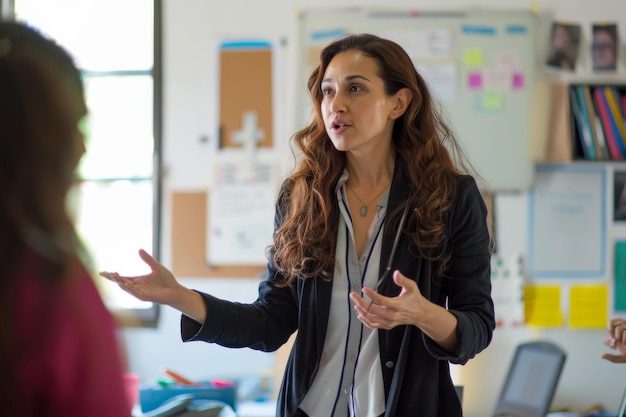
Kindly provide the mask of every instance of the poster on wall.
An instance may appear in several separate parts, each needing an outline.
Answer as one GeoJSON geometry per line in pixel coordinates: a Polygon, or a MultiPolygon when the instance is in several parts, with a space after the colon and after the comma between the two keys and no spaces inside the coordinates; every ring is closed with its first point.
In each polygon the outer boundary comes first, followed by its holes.
{"type": "Polygon", "coordinates": [[[272,242],[276,187],[276,167],[268,164],[255,164],[250,177],[250,171],[245,164],[224,163],[216,165],[216,180],[208,196],[207,213],[207,225],[206,264],[211,265],[263,265],[267,262],[266,249],[272,242]]]}
{"type": "Polygon", "coordinates": [[[272,103],[273,96],[272,77],[272,46],[270,42],[257,40],[245,40],[243,41],[224,41],[220,46],[219,56],[220,68],[220,97],[219,108],[220,148],[239,147],[243,145],[242,141],[237,139],[237,131],[241,129],[246,114],[254,114],[255,127],[264,132],[256,139],[256,147],[272,147],[273,142],[272,103]]]}
{"type": "Polygon", "coordinates": [[[548,277],[571,278],[579,277],[590,278],[603,278],[606,270],[606,230],[605,197],[606,184],[605,172],[602,168],[562,166],[537,166],[534,186],[529,195],[529,273],[536,278],[548,277]]]}

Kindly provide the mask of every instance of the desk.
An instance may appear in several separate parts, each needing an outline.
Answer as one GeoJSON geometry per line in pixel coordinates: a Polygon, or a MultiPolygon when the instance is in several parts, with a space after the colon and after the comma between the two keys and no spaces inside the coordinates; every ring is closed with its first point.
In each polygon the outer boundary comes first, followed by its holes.
{"type": "Polygon", "coordinates": [[[237,404],[237,417],[274,417],[276,412],[276,401],[248,401],[237,404]]]}

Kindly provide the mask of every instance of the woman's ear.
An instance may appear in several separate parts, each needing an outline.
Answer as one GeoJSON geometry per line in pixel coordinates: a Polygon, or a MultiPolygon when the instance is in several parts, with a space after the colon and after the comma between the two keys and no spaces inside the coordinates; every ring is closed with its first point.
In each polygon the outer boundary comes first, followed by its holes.
{"type": "Polygon", "coordinates": [[[407,88],[401,88],[395,95],[395,106],[390,115],[391,118],[395,120],[403,115],[408,107],[408,106],[412,99],[413,93],[407,88]]]}

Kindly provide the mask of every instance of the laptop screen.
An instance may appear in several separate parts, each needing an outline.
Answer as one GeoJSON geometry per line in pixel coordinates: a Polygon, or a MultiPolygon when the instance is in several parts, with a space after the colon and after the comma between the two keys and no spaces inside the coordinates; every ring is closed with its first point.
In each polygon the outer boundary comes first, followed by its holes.
{"type": "Polygon", "coordinates": [[[509,370],[495,410],[495,416],[544,417],[548,411],[561,374],[565,359],[565,355],[557,349],[551,348],[548,344],[536,343],[522,346],[516,352],[509,370]]]}
{"type": "Polygon", "coordinates": [[[534,408],[541,408],[545,404],[550,402],[553,391],[552,387],[556,384],[560,371],[560,365],[559,361],[555,359],[554,353],[546,351],[521,351],[514,366],[513,372],[516,376],[509,380],[503,393],[503,400],[507,402],[534,408]]]}

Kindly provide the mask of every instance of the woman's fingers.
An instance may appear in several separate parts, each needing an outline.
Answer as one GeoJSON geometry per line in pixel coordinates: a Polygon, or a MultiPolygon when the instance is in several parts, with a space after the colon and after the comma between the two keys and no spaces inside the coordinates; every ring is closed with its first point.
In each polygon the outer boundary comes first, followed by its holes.
{"type": "Polygon", "coordinates": [[[102,272],[99,272],[99,275],[113,282],[118,283],[119,283],[119,274],[117,273],[104,271],[100,271],[102,272]]]}
{"type": "Polygon", "coordinates": [[[153,270],[157,269],[157,268],[161,267],[161,264],[153,257],[149,254],[144,249],[140,249],[139,251],[139,255],[142,260],[153,270]]]}

